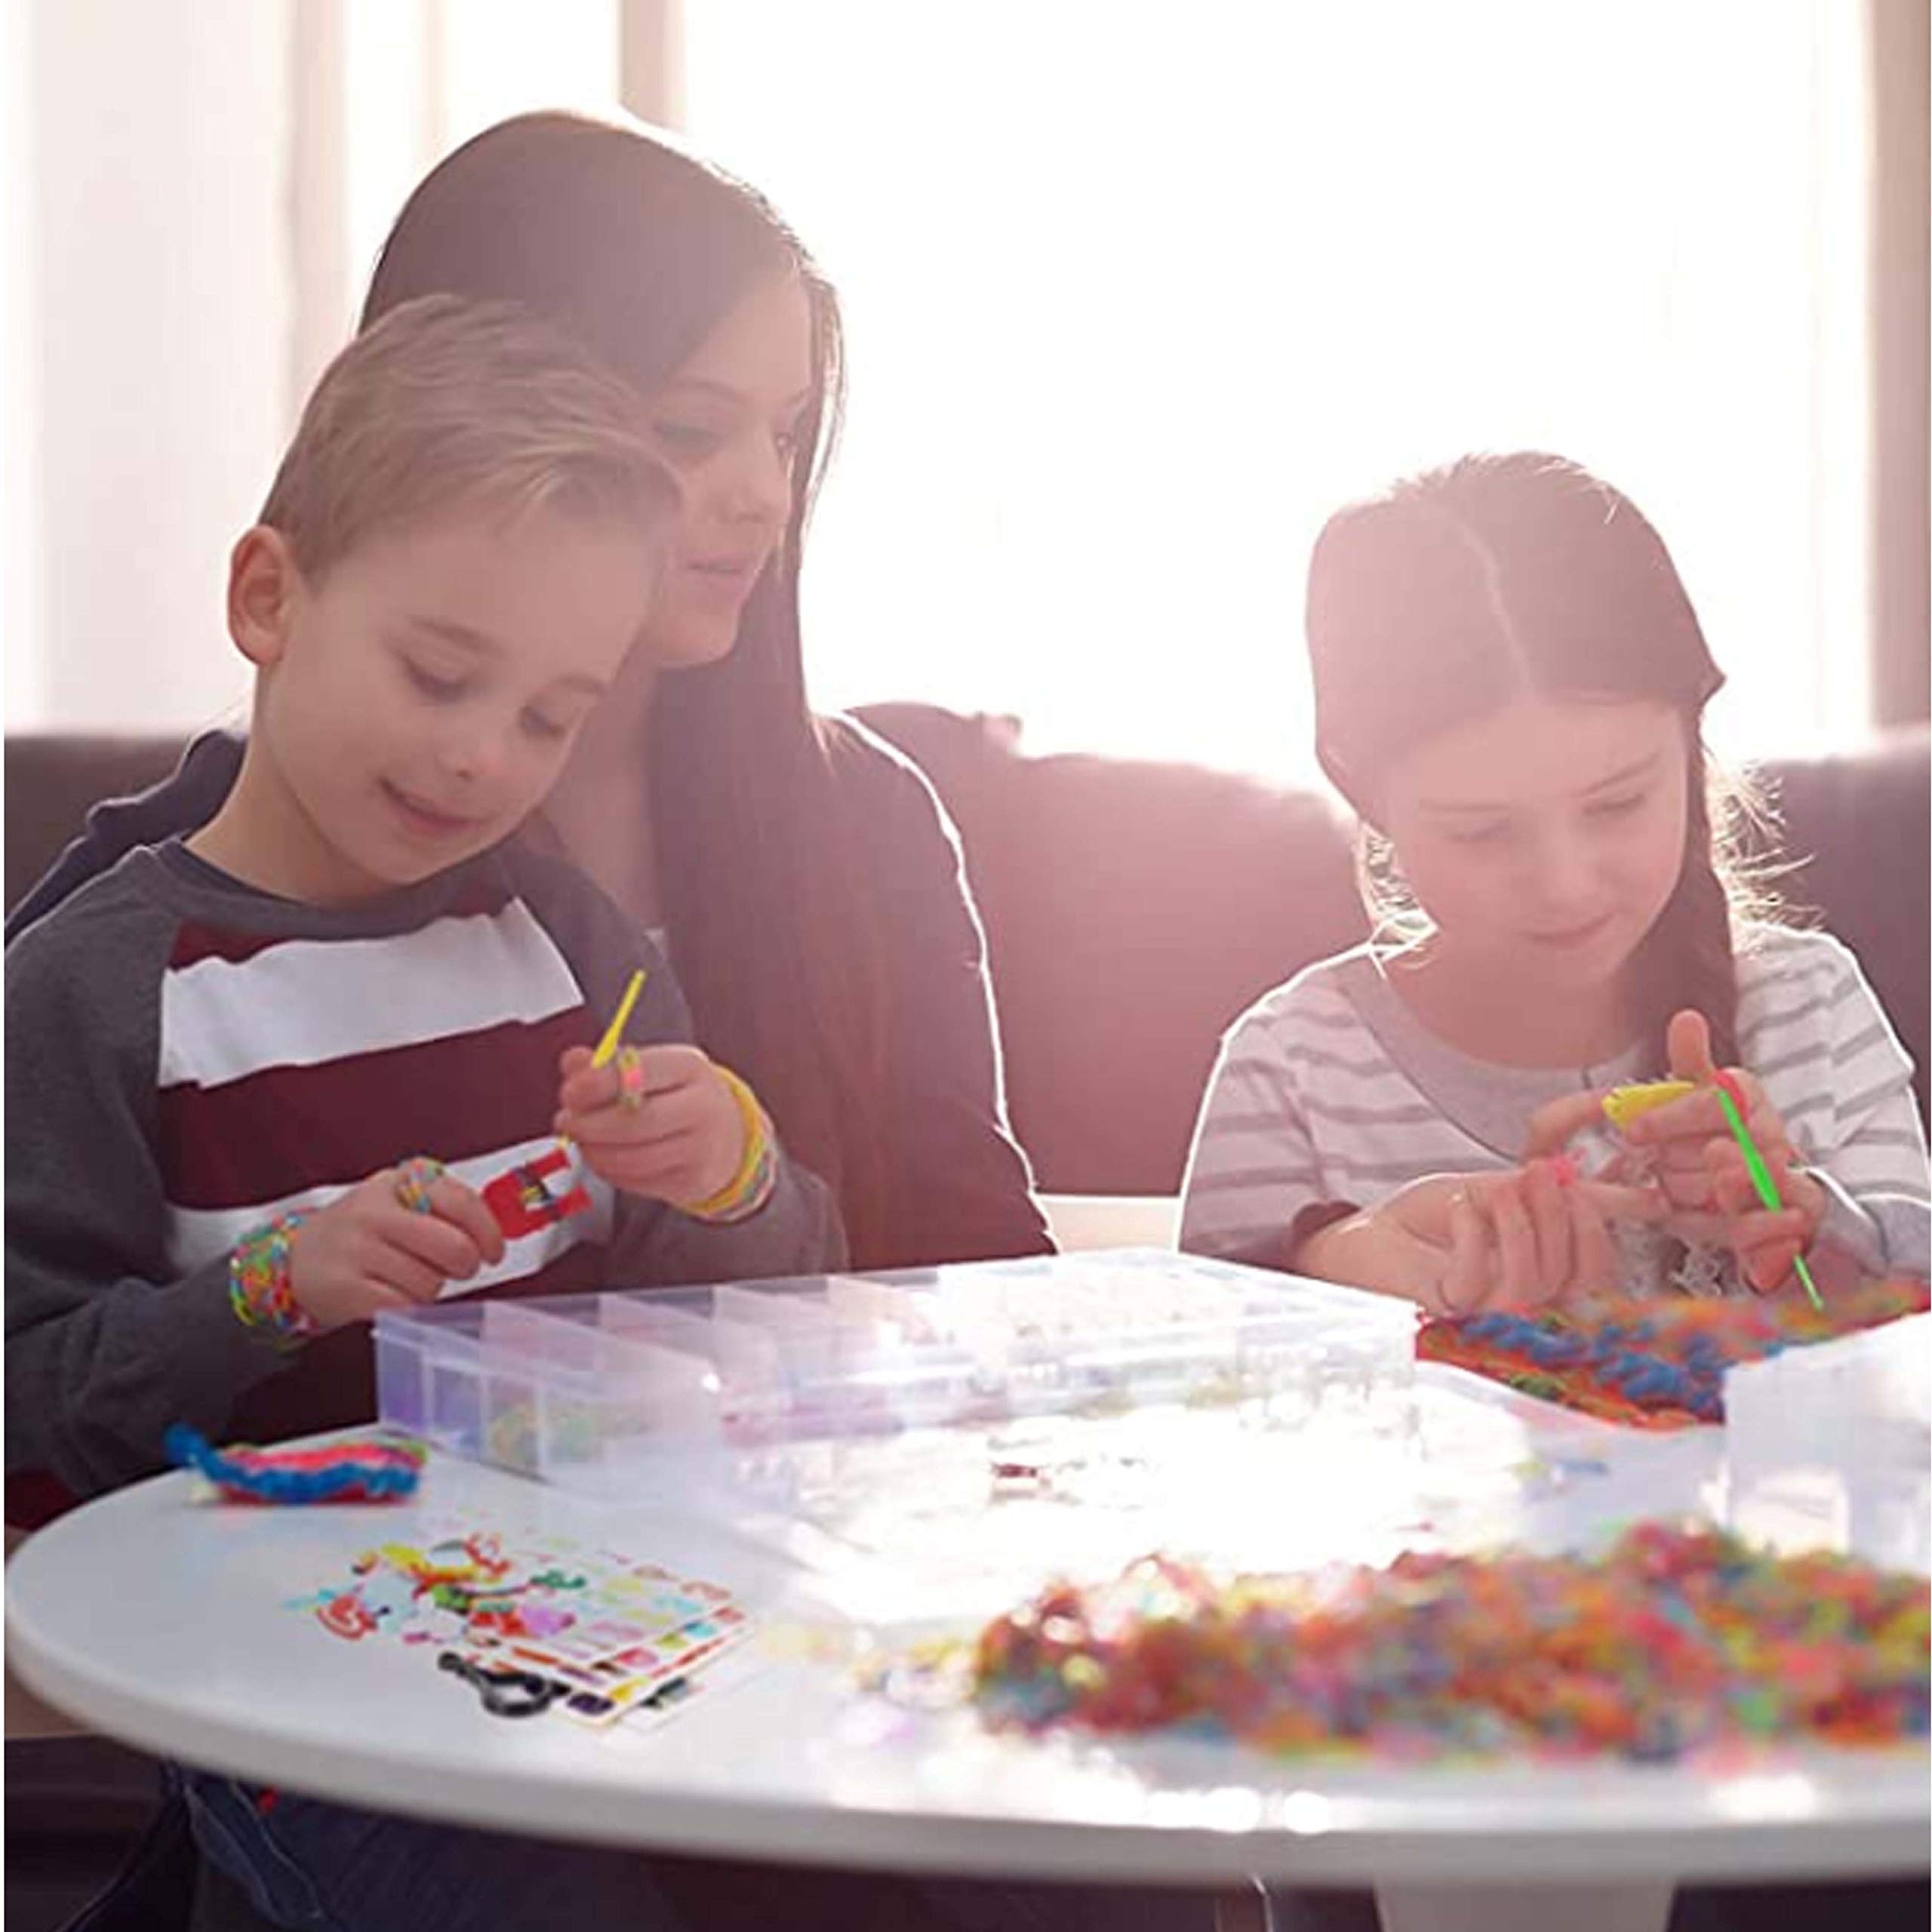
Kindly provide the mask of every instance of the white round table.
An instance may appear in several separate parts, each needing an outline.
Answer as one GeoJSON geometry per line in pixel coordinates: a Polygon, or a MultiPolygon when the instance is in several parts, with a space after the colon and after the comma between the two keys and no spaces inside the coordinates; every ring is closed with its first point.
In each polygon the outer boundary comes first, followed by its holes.
{"type": "Polygon", "coordinates": [[[267,1510],[195,1502],[186,1475],[162,1476],[93,1502],[29,1540],[6,1571],[8,1662],[33,1690],[105,1733],[179,1761],[366,1807],[564,1839],[750,1858],[1011,1876],[1382,1886],[1388,1916],[1417,1923],[1388,1901],[1447,1890],[1494,1925],[1502,1886],[1527,1905],[1555,1886],[1667,1896],[1671,1883],[1919,1873],[1928,1863],[1928,1764],[1924,1749],[1865,1754],[1796,1749],[1744,1770],[1513,1764],[1483,1769],[1292,1762],[1197,1740],[1112,1744],[988,1734],[964,1711],[918,1715],[857,1694],[840,1665],[783,1651],[648,1734],[592,1732],[555,1715],[517,1721],[487,1715],[470,1688],[391,1638],[341,1641],[290,1602],[343,1575],[357,1552],[460,1518],[518,1536],[585,1535],[718,1578],[782,1624],[786,1585],[749,1549],[641,1509],[613,1512],[516,1477],[435,1457],[417,1500],[403,1506],[267,1510]]]}

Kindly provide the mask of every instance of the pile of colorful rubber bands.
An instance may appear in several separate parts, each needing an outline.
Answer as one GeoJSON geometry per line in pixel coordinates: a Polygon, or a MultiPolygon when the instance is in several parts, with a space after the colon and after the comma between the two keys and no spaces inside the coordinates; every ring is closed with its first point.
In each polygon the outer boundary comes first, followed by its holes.
{"type": "Polygon", "coordinates": [[[1932,1598],[1926,1581],[1825,1552],[1780,1558],[1715,1530],[1651,1523],[1632,1527],[1601,1558],[1407,1554],[1386,1568],[1355,1567],[1217,1583],[1196,1568],[1152,1556],[1092,1589],[1058,1584],[984,1628],[971,1654],[971,1694],[990,1721],[1035,1730],[1069,1725],[1109,1734],[1178,1729],[1286,1753],[1336,1750],[1410,1759],[1513,1753],[1663,1761],[1729,1746],[1804,1738],[1847,1746],[1882,1746],[1927,1735],[1932,1598]]]}

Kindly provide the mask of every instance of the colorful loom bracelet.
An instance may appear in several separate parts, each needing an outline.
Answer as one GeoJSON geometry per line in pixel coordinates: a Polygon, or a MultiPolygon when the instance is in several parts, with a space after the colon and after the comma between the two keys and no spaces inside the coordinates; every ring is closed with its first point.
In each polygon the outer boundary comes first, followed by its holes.
{"type": "Polygon", "coordinates": [[[737,1171],[723,1188],[696,1202],[676,1204],[680,1211],[693,1218],[714,1224],[725,1224],[743,1220],[759,1211],[769,1199],[777,1183],[776,1146],[769,1119],[749,1084],[729,1069],[719,1066],[716,1069],[733,1097],[745,1128],[745,1143],[737,1171]]]}
{"type": "Polygon", "coordinates": [[[291,1278],[292,1233],[309,1217],[302,1211],[288,1212],[242,1238],[231,1253],[229,1264],[230,1305],[238,1320],[245,1327],[260,1330],[283,1346],[294,1346],[318,1333],[317,1323],[294,1296],[291,1278]]]}
{"type": "Polygon", "coordinates": [[[408,1211],[426,1215],[435,1212],[430,1192],[435,1182],[446,1171],[443,1163],[431,1155],[415,1155],[401,1163],[398,1170],[395,1190],[398,1201],[408,1211]]]}
{"type": "Polygon", "coordinates": [[[174,1463],[198,1470],[223,1500],[280,1506],[399,1501],[416,1492],[426,1453],[424,1445],[406,1438],[367,1436],[319,1444],[267,1448],[239,1445],[221,1451],[186,1424],[177,1423],[165,1435],[163,1449],[174,1463]]]}

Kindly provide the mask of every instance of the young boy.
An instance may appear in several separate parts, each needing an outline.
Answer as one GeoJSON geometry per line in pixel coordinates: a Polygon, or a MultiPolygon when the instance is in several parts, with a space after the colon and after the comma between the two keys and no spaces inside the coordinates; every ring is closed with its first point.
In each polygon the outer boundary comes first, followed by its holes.
{"type": "Polygon", "coordinates": [[[167,1426],[183,1420],[217,1438],[272,1439],[371,1417],[369,1322],[376,1310],[461,1292],[518,1294],[777,1275],[837,1266],[844,1246],[827,1190],[785,1158],[750,1091],[690,1044],[688,1013],[666,963],[592,885],[511,838],[555,780],[577,729],[638,637],[678,506],[676,486],[653,456],[638,399],[557,332],[512,307],[432,297],[401,308],[341,355],[312,395],[261,515],[230,560],[228,627],[257,672],[251,731],[242,774],[219,815],[190,838],[136,851],[20,937],[6,955],[6,1444],[9,1522],[27,1521],[158,1467],[167,1426]],[[617,1063],[593,1069],[589,1051],[638,967],[648,977],[617,1063]],[[559,1215],[572,1176],[515,1171],[557,1155],[559,1131],[574,1142],[588,1205],[559,1215]]]}

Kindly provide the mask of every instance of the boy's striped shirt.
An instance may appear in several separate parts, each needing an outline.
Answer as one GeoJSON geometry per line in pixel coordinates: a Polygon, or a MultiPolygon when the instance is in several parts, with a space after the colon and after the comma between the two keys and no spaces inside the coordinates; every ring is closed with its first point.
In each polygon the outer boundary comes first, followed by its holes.
{"type": "MultiPolygon", "coordinates": [[[[427,1152],[477,1190],[510,1168],[549,1151],[560,1054],[595,1035],[598,1024],[567,960],[525,901],[502,880],[475,887],[439,916],[411,931],[360,939],[267,938],[191,921],[178,929],[160,985],[157,1135],[168,1211],[168,1257],[177,1275],[226,1255],[243,1235],[281,1213],[325,1204],[374,1173],[427,1152]]],[[[592,1211],[519,1237],[497,1264],[445,1288],[447,1295],[529,1281],[582,1241],[608,1238],[610,1189],[591,1176],[592,1211]]]]}
{"type": "MultiPolygon", "coordinates": [[[[64,1500],[151,1471],[168,1426],[183,1420],[213,1436],[261,1442],[370,1419],[375,1407],[368,1324],[349,1321],[290,1352],[232,1312],[226,1261],[235,1238],[288,1208],[323,1204],[414,1154],[434,1155],[478,1188],[555,1144],[552,1132],[563,1048],[595,1041],[636,967],[651,970],[626,1032],[633,1041],[688,1041],[691,1022],[673,976],[648,939],[574,869],[512,844],[365,906],[331,909],[278,899],[226,878],[176,843],[132,851],[7,949],[7,1426],[9,1521],[42,1520],[64,1500]]],[[[828,1191],[781,1155],[772,1200],[741,1223],[707,1224],[657,1201],[590,1183],[590,1211],[512,1235],[504,1260],[444,1293],[509,1294],[755,1278],[836,1267],[845,1252],[828,1191]]]]}

